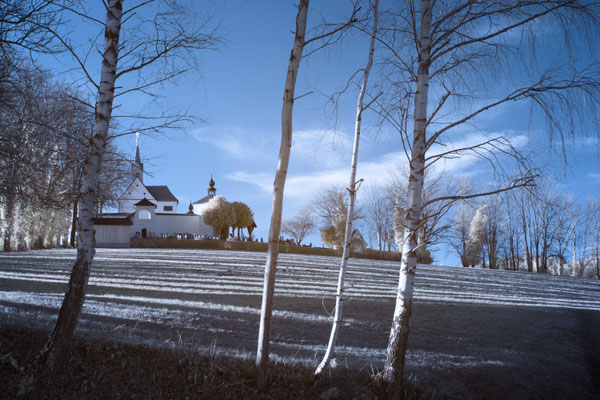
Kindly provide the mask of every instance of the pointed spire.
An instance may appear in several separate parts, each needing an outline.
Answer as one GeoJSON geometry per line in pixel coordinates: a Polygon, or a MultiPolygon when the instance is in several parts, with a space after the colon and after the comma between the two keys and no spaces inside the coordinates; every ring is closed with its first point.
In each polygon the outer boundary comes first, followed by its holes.
{"type": "Polygon", "coordinates": [[[141,161],[139,146],[139,132],[136,132],[136,150],[135,161],[132,163],[131,168],[131,172],[133,176],[133,178],[139,178],[143,183],[143,164],[141,161]]]}
{"type": "Polygon", "coordinates": [[[139,132],[140,131],[136,132],[136,152],[135,163],[139,165],[141,165],[141,161],[139,147],[139,132]]]}

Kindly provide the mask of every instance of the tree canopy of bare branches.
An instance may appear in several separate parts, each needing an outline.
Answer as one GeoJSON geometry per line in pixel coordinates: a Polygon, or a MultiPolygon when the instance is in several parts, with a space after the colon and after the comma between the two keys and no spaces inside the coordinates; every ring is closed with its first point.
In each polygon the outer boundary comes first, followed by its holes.
{"type": "Polygon", "coordinates": [[[529,101],[536,112],[546,117],[548,132],[551,138],[557,133],[562,139],[577,119],[583,125],[591,120],[582,118],[598,108],[600,89],[598,66],[594,60],[574,58],[572,52],[563,51],[553,39],[560,37],[569,49],[572,44],[581,49],[591,43],[585,41],[586,34],[598,26],[598,5],[592,1],[558,0],[481,2],[476,0],[442,2],[423,0],[400,3],[389,10],[380,43],[388,52],[386,81],[391,89],[381,103],[380,115],[397,130],[409,163],[409,174],[406,197],[405,238],[396,305],[383,375],[397,396],[400,388],[411,310],[419,230],[422,224],[424,169],[454,157],[468,155],[487,161],[504,183],[499,188],[488,192],[436,197],[428,202],[466,199],[532,185],[536,175],[525,156],[510,136],[500,135],[473,143],[452,145],[458,129],[468,124],[476,124],[482,114],[513,101],[529,101]],[[536,55],[539,45],[557,46],[553,61],[536,55]],[[547,35],[536,35],[540,23],[557,30],[547,35]]]}
{"type": "Polygon", "coordinates": [[[297,215],[283,222],[281,230],[284,234],[290,235],[297,245],[301,245],[305,237],[313,232],[316,226],[311,210],[305,207],[299,211],[297,215]]]}

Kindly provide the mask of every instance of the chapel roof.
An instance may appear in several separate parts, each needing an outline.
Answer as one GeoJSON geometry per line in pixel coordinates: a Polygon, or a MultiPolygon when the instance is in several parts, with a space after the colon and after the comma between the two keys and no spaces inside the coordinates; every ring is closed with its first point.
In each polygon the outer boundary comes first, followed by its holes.
{"type": "Polygon", "coordinates": [[[194,204],[201,204],[206,203],[212,199],[212,198],[216,196],[213,195],[208,195],[193,203],[194,204]]]}
{"type": "Polygon", "coordinates": [[[134,206],[152,206],[156,208],[157,207],[156,204],[152,203],[152,202],[145,198],[142,199],[142,200],[134,204],[134,206]]]}
{"type": "Polygon", "coordinates": [[[124,218],[133,216],[133,214],[131,213],[126,213],[120,212],[122,213],[117,212],[115,213],[111,213],[103,212],[100,218],[124,218]]]}
{"type": "Polygon", "coordinates": [[[98,218],[93,218],[93,221],[95,225],[122,225],[131,226],[132,222],[130,218],[128,217],[123,218],[115,217],[100,217],[98,218]]]}
{"type": "Polygon", "coordinates": [[[158,201],[164,201],[177,202],[178,204],[178,199],[172,194],[168,187],[168,186],[163,185],[161,186],[146,186],[151,195],[158,201]]]}

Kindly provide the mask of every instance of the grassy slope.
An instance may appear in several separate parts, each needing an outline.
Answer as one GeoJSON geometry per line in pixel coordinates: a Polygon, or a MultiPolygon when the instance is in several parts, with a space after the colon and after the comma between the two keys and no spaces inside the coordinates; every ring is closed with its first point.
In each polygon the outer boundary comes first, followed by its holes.
{"type": "MultiPolygon", "coordinates": [[[[598,283],[574,279],[526,274],[430,267],[421,267],[417,275],[417,288],[407,360],[407,376],[429,392],[459,398],[596,398],[600,394],[598,369],[600,326],[598,283]]],[[[140,342],[165,348],[211,349],[212,344],[229,354],[246,355],[251,361],[256,339],[263,255],[250,253],[191,251],[109,250],[99,252],[79,333],[125,342],[140,342]],[[172,285],[172,290],[156,291],[156,282],[172,285]],[[228,290],[211,286],[228,282],[228,290]],[[160,303],[175,298],[178,304],[160,303]],[[115,284],[114,277],[124,278],[115,284]]],[[[328,337],[329,324],[327,311],[331,309],[338,260],[324,257],[286,255],[282,257],[275,303],[277,313],[273,322],[273,352],[281,358],[316,362],[328,337]]],[[[397,263],[353,260],[351,264],[349,299],[346,309],[347,325],[342,328],[338,364],[369,371],[381,365],[392,312],[397,263]]],[[[0,321],[49,329],[64,286],[72,252],[29,252],[0,259],[0,271],[19,273],[0,280],[0,304],[5,307],[0,321]],[[38,294],[28,305],[8,300],[13,291],[38,294]],[[40,276],[55,276],[63,277],[56,282],[39,282],[40,276]],[[31,273],[32,280],[22,280],[31,273]]]]}

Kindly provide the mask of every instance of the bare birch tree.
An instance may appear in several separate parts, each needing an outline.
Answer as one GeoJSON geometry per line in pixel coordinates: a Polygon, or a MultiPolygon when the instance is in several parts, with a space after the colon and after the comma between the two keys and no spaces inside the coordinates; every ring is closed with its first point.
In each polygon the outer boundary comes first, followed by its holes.
{"type": "Polygon", "coordinates": [[[279,239],[281,226],[283,195],[289,162],[292,143],[292,118],[295,93],[295,86],[303,51],[306,43],[305,38],[309,0],[300,0],[296,20],[295,38],[289,62],[284,91],[282,113],[282,131],[278,165],[274,180],[272,213],[269,231],[267,259],[265,265],[264,282],[256,361],[256,384],[259,389],[263,389],[266,385],[266,376],[269,353],[270,327],[277,260],[279,239]]]}
{"type": "Polygon", "coordinates": [[[94,78],[88,64],[87,52],[82,56],[72,41],[51,26],[44,27],[73,59],[83,78],[89,86],[97,91],[93,132],[88,142],[78,210],[77,237],[77,257],[54,330],[41,355],[42,364],[51,373],[60,367],[70,347],[84,299],[95,251],[95,244],[93,219],[95,215],[101,167],[106,148],[112,138],[140,130],[146,132],[169,128],[187,118],[184,114],[164,115],[145,115],[142,121],[151,121],[150,124],[111,134],[110,130],[115,118],[132,118],[136,115],[117,115],[113,113],[115,99],[131,93],[151,94],[155,99],[152,89],[169,81],[196,67],[196,50],[211,49],[220,41],[213,30],[209,30],[195,14],[183,8],[177,2],[169,0],[144,1],[132,3],[130,8],[123,10],[123,0],[110,0],[103,4],[106,11],[105,23],[84,11],[73,8],[68,9],[92,25],[102,26],[104,40],[100,54],[101,71],[98,84],[94,78]],[[124,21],[131,25],[124,40],[120,40],[124,21]],[[142,8],[153,8],[155,15],[146,20],[142,8]],[[121,80],[124,84],[116,86],[117,80],[121,80]]]}
{"type": "MultiPolygon", "coordinates": [[[[534,175],[529,170],[526,161],[508,139],[470,145],[464,148],[436,149],[439,144],[444,144],[453,129],[466,123],[476,123],[479,115],[509,102],[528,100],[545,116],[551,132],[564,133],[562,121],[556,114],[563,111],[580,117],[598,105],[598,82],[595,65],[565,62],[546,67],[528,54],[534,53],[537,45],[533,23],[550,23],[567,31],[577,25],[578,32],[597,25],[597,7],[595,3],[575,0],[503,1],[492,2],[468,1],[437,2],[429,0],[406,2],[392,11],[387,38],[381,39],[391,55],[389,64],[397,79],[390,78],[400,90],[394,93],[395,107],[384,112],[399,131],[409,160],[410,172],[407,187],[405,238],[395,308],[382,378],[389,384],[395,397],[400,393],[412,304],[419,228],[422,224],[424,170],[438,161],[466,154],[482,157],[508,178],[503,187],[484,193],[474,193],[452,197],[457,200],[495,193],[530,184],[534,175]],[[448,108],[452,102],[456,106],[460,97],[469,96],[476,92],[489,101],[481,100],[457,118],[448,108]],[[515,168],[505,169],[506,163],[499,163],[498,156],[511,157],[516,163],[515,168]],[[517,32],[528,40],[511,44],[508,33],[517,32]],[[486,90],[501,80],[503,85],[493,87],[505,93],[491,97],[486,90]],[[401,119],[388,116],[392,113],[400,115],[401,119]],[[412,124],[401,123],[411,117],[412,124]]],[[[443,196],[428,200],[428,204],[451,199],[443,196]]],[[[565,33],[566,40],[581,40],[584,34],[575,38],[565,33]]],[[[563,60],[569,60],[570,53],[560,54],[563,60]]]]}
{"type": "Polygon", "coordinates": [[[259,389],[265,389],[267,381],[267,367],[269,355],[270,326],[278,251],[279,236],[281,231],[283,196],[292,143],[292,119],[294,100],[295,86],[300,64],[305,47],[312,42],[319,42],[320,46],[308,53],[307,56],[321,48],[335,42],[346,29],[357,21],[357,14],[360,8],[354,3],[353,11],[348,21],[340,24],[325,24],[322,32],[309,39],[305,40],[309,0],[300,0],[296,20],[296,28],[294,42],[289,61],[285,84],[282,111],[282,132],[278,163],[273,188],[273,201],[271,218],[269,230],[267,259],[265,266],[264,281],[256,361],[256,384],[259,389]]]}
{"type": "Polygon", "coordinates": [[[110,121],[111,119],[117,69],[118,53],[123,1],[119,0],[111,0],[107,5],[107,11],[104,50],[100,83],[98,87],[98,101],[96,107],[96,115],[93,135],[90,139],[89,148],[85,164],[81,194],[78,213],[78,248],[77,257],[69,283],[69,287],[64,299],[55,328],[46,346],[45,361],[48,371],[53,371],[62,364],[67,352],[74,333],[79,313],[82,307],[90,271],[95,251],[93,219],[95,213],[96,195],[98,178],[103,157],[107,142],[110,121]]]}
{"type": "Polygon", "coordinates": [[[345,229],[344,242],[341,262],[336,293],[336,301],[334,311],[332,328],[327,348],[324,356],[321,362],[315,371],[315,375],[320,375],[329,364],[331,358],[335,352],[335,348],[340,327],[343,320],[343,308],[346,270],[348,263],[352,238],[352,223],[354,216],[354,206],[356,197],[356,193],[360,186],[361,180],[357,182],[356,177],[361,128],[363,112],[370,106],[364,104],[364,100],[367,90],[368,80],[373,61],[378,24],[378,0],[374,0],[372,7],[373,9],[373,23],[367,63],[363,71],[363,76],[362,83],[357,102],[357,111],[355,123],[355,131],[349,185],[347,189],[349,193],[349,202],[345,229]]]}

